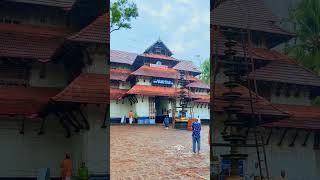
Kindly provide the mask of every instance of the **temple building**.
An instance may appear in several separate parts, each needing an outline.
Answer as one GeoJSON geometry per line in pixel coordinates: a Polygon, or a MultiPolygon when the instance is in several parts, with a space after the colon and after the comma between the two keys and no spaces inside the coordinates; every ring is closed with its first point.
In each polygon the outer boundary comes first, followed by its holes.
{"type": "Polygon", "coordinates": [[[247,76],[247,80],[240,85],[236,90],[241,96],[237,104],[243,108],[237,115],[239,119],[250,119],[253,114],[256,118],[261,115],[262,122],[260,122],[263,140],[265,151],[265,155],[262,150],[258,154],[251,132],[250,125],[246,129],[246,141],[240,149],[240,153],[248,155],[244,162],[244,168],[239,170],[241,175],[248,177],[255,171],[255,163],[261,164],[263,176],[279,177],[281,170],[285,171],[289,180],[314,179],[319,179],[320,175],[319,162],[320,153],[319,148],[320,108],[311,105],[313,98],[320,95],[320,76],[298,64],[283,53],[272,49],[292,39],[295,35],[280,28],[278,20],[264,4],[261,0],[236,0],[234,1],[224,1],[211,11],[211,53],[212,62],[217,67],[216,74],[216,83],[213,87],[214,101],[213,120],[215,132],[212,136],[214,142],[211,148],[219,158],[221,163],[220,170],[226,170],[220,155],[229,153],[228,143],[221,137],[221,133],[225,135],[226,113],[224,109],[226,102],[222,97],[227,91],[223,85],[229,79],[224,75],[225,66],[221,65],[227,63],[226,53],[228,49],[225,44],[231,36],[228,32],[233,31],[237,43],[232,49],[237,51],[233,58],[239,61],[248,59],[251,64],[247,76]],[[250,108],[250,101],[254,104],[250,108]],[[266,156],[267,163],[263,162],[266,156]],[[260,157],[261,162],[257,161],[260,157]]]}
{"type": "Polygon", "coordinates": [[[209,122],[209,95],[210,87],[199,80],[200,70],[194,65],[192,61],[180,60],[173,57],[169,48],[159,39],[141,54],[138,54],[115,50],[111,50],[111,55],[110,60],[111,64],[110,73],[110,96],[111,100],[110,105],[110,115],[112,123],[120,123],[120,119],[125,115],[128,119],[128,111],[136,112],[137,122],[142,124],[146,121],[151,123],[162,123],[165,115],[169,116],[171,121],[178,117],[181,111],[180,107],[181,91],[185,93],[188,103],[186,110],[186,117],[191,118],[200,118],[204,124],[209,122]],[[185,88],[181,88],[180,82],[182,78],[186,83],[185,88]]]}
{"type": "Polygon", "coordinates": [[[13,179],[36,178],[40,169],[49,168],[51,177],[56,178],[60,177],[60,163],[65,157],[65,153],[70,153],[73,164],[73,172],[77,172],[81,162],[86,162],[91,175],[102,175],[107,176],[109,172],[108,130],[106,126],[106,119],[109,115],[106,107],[109,103],[108,90],[108,73],[107,60],[109,56],[109,27],[108,2],[96,0],[89,1],[63,0],[1,0],[0,5],[0,138],[1,146],[0,179],[13,178],[13,179]]]}

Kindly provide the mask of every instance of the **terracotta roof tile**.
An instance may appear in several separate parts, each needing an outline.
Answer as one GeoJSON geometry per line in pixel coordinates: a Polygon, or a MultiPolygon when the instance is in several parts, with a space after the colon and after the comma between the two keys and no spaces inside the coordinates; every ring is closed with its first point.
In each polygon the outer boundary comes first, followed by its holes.
{"type": "Polygon", "coordinates": [[[55,96],[59,91],[58,89],[54,88],[31,87],[26,88],[24,87],[0,87],[0,115],[23,115],[28,116],[39,113],[44,108],[47,106],[49,101],[51,97],[55,96]]]}
{"type": "Polygon", "coordinates": [[[67,38],[72,41],[83,42],[87,42],[96,43],[105,44],[109,43],[110,39],[109,38],[109,19],[108,13],[105,14],[100,16],[94,21],[90,24],[84,28],[79,32],[67,38]]]}
{"type": "Polygon", "coordinates": [[[111,69],[110,72],[110,80],[113,80],[126,81],[128,77],[129,77],[132,72],[131,70],[125,69],[111,69]]]}
{"type": "Polygon", "coordinates": [[[233,27],[245,29],[250,28],[248,29],[259,31],[274,33],[276,34],[291,35],[291,34],[283,30],[274,24],[272,23],[280,20],[274,16],[264,4],[262,0],[234,0],[232,1],[226,1],[218,6],[218,7],[211,11],[211,24],[216,25],[229,27],[233,27]]]}
{"type": "Polygon", "coordinates": [[[49,61],[54,54],[57,49],[62,45],[64,37],[68,33],[62,30],[28,25],[6,24],[0,24],[0,56],[7,57],[17,57],[31,59],[36,59],[40,61],[49,61]]]}
{"type": "Polygon", "coordinates": [[[164,78],[177,79],[179,78],[179,74],[177,70],[170,68],[165,69],[156,67],[152,67],[144,65],[145,66],[142,66],[137,70],[132,73],[132,75],[141,76],[159,77],[164,78]]]}
{"type": "Polygon", "coordinates": [[[69,102],[86,103],[93,104],[105,104],[109,102],[108,91],[107,76],[103,74],[82,73],[62,91],[52,99],[56,101],[69,102]]]}
{"type": "Polygon", "coordinates": [[[132,65],[137,57],[138,55],[139,54],[132,53],[121,51],[115,50],[111,50],[110,58],[110,62],[116,63],[127,64],[132,65]]]}
{"type": "MultiPolygon", "coordinates": [[[[252,92],[253,104],[253,109],[255,114],[259,113],[263,115],[285,116],[289,115],[288,114],[280,109],[279,109],[274,106],[268,101],[262,97],[258,96],[257,98],[255,94],[255,93],[252,92]]],[[[246,87],[242,86],[239,87],[234,89],[234,92],[238,92],[242,94],[242,95],[239,100],[234,104],[243,106],[243,110],[239,113],[250,114],[251,114],[251,110],[250,95],[249,91],[246,87]]],[[[229,92],[229,89],[220,84],[216,84],[215,87],[214,91],[215,111],[223,111],[223,107],[224,107],[229,104],[223,99],[223,93],[229,92]]]]}
{"type": "Polygon", "coordinates": [[[320,107],[305,106],[299,105],[294,105],[278,104],[274,104],[277,108],[281,109],[287,112],[292,115],[287,119],[286,119],[276,122],[266,124],[265,127],[279,127],[286,128],[307,129],[320,129],[320,107]]]}
{"type": "Polygon", "coordinates": [[[263,67],[262,67],[258,69],[253,73],[249,74],[249,78],[253,79],[254,78],[257,80],[268,81],[285,83],[301,85],[306,85],[318,87],[320,86],[320,77],[316,75],[316,74],[292,61],[272,61],[272,62],[263,67]]]}
{"type": "Polygon", "coordinates": [[[209,89],[210,89],[210,86],[209,85],[204,83],[200,81],[195,81],[197,82],[193,82],[187,85],[186,87],[196,88],[209,89]]]}
{"type": "Polygon", "coordinates": [[[186,78],[186,80],[193,82],[195,81],[199,81],[201,80],[196,77],[189,75],[187,75],[186,78]]]}
{"type": "Polygon", "coordinates": [[[203,95],[195,94],[194,93],[193,98],[197,98],[193,101],[195,102],[208,103],[210,102],[210,96],[208,95],[203,95]]]}
{"type": "Polygon", "coordinates": [[[195,73],[200,74],[200,71],[197,66],[196,67],[192,61],[182,60],[178,63],[178,64],[173,67],[173,69],[184,71],[194,72],[195,73]]]}
{"type": "Polygon", "coordinates": [[[178,61],[178,60],[170,56],[167,56],[159,54],[141,54],[140,56],[151,58],[165,60],[171,60],[178,61]]]}
{"type": "Polygon", "coordinates": [[[120,99],[126,94],[127,90],[112,88],[110,88],[110,100],[116,100],[120,99]]]}
{"type": "Polygon", "coordinates": [[[178,96],[179,89],[166,87],[151,86],[143,85],[135,85],[126,93],[129,94],[133,94],[149,96],[163,96],[174,97],[178,96]]]}
{"type": "Polygon", "coordinates": [[[6,0],[4,1],[13,2],[17,2],[21,3],[32,4],[46,6],[57,7],[66,10],[71,10],[72,7],[76,0],[6,0]]]}

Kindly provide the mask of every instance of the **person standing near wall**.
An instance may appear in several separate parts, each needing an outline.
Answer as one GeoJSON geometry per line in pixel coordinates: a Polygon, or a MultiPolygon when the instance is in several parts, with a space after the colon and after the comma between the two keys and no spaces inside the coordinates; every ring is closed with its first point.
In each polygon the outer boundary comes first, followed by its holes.
{"type": "Polygon", "coordinates": [[[164,122],[165,129],[168,129],[169,125],[169,119],[168,115],[166,115],[163,122],[164,122]]]}
{"type": "Polygon", "coordinates": [[[88,169],[85,164],[85,162],[82,162],[80,167],[78,171],[79,180],[88,180],[89,178],[89,173],[88,169]]]}
{"type": "Polygon", "coordinates": [[[288,178],[287,178],[285,170],[281,170],[281,174],[280,177],[279,177],[275,180],[288,180],[288,178]]]}
{"type": "Polygon", "coordinates": [[[132,110],[131,110],[128,115],[129,119],[130,126],[131,124],[132,126],[133,118],[133,114],[132,110]]]}
{"type": "Polygon", "coordinates": [[[196,119],[195,122],[192,123],[192,129],[193,133],[192,131],[193,148],[193,152],[196,153],[196,145],[197,147],[197,151],[199,155],[200,151],[200,137],[201,125],[198,121],[198,119],[196,119]]]}
{"type": "Polygon", "coordinates": [[[60,165],[61,171],[61,179],[64,180],[71,180],[72,172],[72,163],[71,158],[69,153],[66,153],[64,161],[63,159],[60,165]]]}

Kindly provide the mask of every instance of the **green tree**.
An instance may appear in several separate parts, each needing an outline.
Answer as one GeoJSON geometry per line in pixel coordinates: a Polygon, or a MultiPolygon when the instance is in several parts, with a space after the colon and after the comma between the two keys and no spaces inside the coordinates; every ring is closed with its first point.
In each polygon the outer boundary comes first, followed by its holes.
{"type": "Polygon", "coordinates": [[[302,0],[298,5],[291,13],[289,20],[292,23],[296,26],[295,33],[297,36],[296,43],[291,45],[287,45],[285,50],[288,55],[302,65],[314,71],[319,75],[320,73],[320,0],[302,0]]]}
{"type": "Polygon", "coordinates": [[[201,79],[204,83],[209,84],[210,84],[210,63],[209,59],[206,59],[200,66],[201,70],[200,81],[201,79]]]}
{"type": "MultiPolygon", "coordinates": [[[[287,45],[285,49],[286,53],[288,53],[289,57],[295,60],[300,64],[310,69],[319,75],[320,75],[320,0],[303,0],[298,4],[297,8],[293,10],[290,16],[289,21],[297,27],[295,31],[296,36],[296,43],[291,45],[287,45]]],[[[318,96],[312,101],[312,105],[316,106],[320,106],[320,97],[318,96]]]]}
{"type": "Polygon", "coordinates": [[[131,29],[131,20],[136,18],[137,16],[138,18],[138,9],[136,4],[128,1],[129,0],[118,0],[112,3],[111,2],[110,11],[110,33],[117,30],[124,29],[131,29]]]}

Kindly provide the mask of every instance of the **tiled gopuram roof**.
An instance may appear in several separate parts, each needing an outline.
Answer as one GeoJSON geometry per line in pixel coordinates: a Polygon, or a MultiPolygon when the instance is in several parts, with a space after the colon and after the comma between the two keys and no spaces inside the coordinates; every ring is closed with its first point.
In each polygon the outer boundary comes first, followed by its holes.
{"type": "Polygon", "coordinates": [[[132,73],[132,75],[141,76],[157,77],[166,78],[175,79],[179,79],[179,74],[177,70],[170,68],[151,67],[149,66],[143,65],[145,66],[142,66],[137,70],[132,73]]]}
{"type": "Polygon", "coordinates": [[[63,40],[67,33],[64,30],[48,28],[29,25],[5,24],[0,24],[0,56],[5,57],[10,57],[30,59],[36,59],[43,62],[49,61],[52,57],[56,51],[62,44],[63,40]]]}
{"type": "Polygon", "coordinates": [[[179,89],[175,88],[165,87],[152,86],[142,85],[136,85],[134,86],[126,93],[129,94],[143,95],[148,96],[163,96],[174,97],[178,96],[179,89]]]}
{"type": "Polygon", "coordinates": [[[210,97],[211,96],[207,95],[194,94],[194,92],[192,97],[196,99],[192,101],[196,102],[205,103],[210,103],[210,97]]]}
{"type": "Polygon", "coordinates": [[[80,42],[87,42],[96,43],[105,44],[109,43],[110,39],[109,38],[109,34],[108,27],[109,21],[108,13],[107,13],[100,16],[94,21],[90,24],[84,28],[79,32],[69,37],[68,36],[68,40],[80,42]]]}
{"type": "Polygon", "coordinates": [[[139,54],[132,53],[121,51],[115,50],[111,50],[110,58],[110,62],[113,63],[118,63],[132,65],[137,57],[138,55],[139,54]]]}
{"type": "Polygon", "coordinates": [[[196,81],[200,81],[200,79],[198,79],[198,78],[191,75],[187,75],[186,78],[186,80],[193,82],[196,81]]]}
{"type": "Polygon", "coordinates": [[[118,100],[120,99],[126,94],[127,90],[120,89],[114,88],[110,88],[110,100],[118,100]]]}
{"type": "Polygon", "coordinates": [[[280,127],[284,128],[305,129],[310,129],[319,130],[320,128],[320,107],[316,107],[299,105],[294,105],[278,104],[274,104],[274,106],[283,110],[287,112],[292,115],[288,118],[277,122],[270,123],[263,125],[266,127],[280,127]]]}
{"type": "Polygon", "coordinates": [[[46,6],[55,7],[60,8],[64,10],[71,10],[73,6],[73,4],[77,1],[75,0],[6,0],[4,1],[10,2],[14,2],[30,4],[46,6]]]}
{"type": "MultiPolygon", "coordinates": [[[[262,97],[258,96],[257,99],[254,92],[252,92],[253,104],[253,112],[256,114],[268,115],[281,116],[288,116],[288,114],[280,109],[279,109],[274,106],[268,101],[262,97]]],[[[242,95],[239,100],[235,103],[235,105],[239,105],[244,107],[240,113],[249,114],[251,114],[250,94],[248,89],[244,86],[240,86],[240,87],[234,89],[234,92],[238,92],[242,94],[242,95]]],[[[216,84],[214,91],[215,100],[214,105],[215,111],[219,111],[222,112],[224,111],[223,107],[227,106],[229,104],[223,98],[223,93],[225,93],[229,92],[229,89],[220,84],[216,84]]]]}
{"type": "Polygon", "coordinates": [[[253,73],[249,74],[249,78],[258,80],[274,82],[278,82],[291,84],[304,85],[319,87],[320,85],[320,77],[306,68],[292,61],[272,61],[272,62],[263,67],[262,67],[258,69],[253,73]]]}
{"type": "Polygon", "coordinates": [[[204,83],[200,81],[195,81],[197,82],[193,82],[187,85],[186,87],[194,88],[209,89],[210,89],[210,86],[209,85],[204,83]]]}
{"type": "Polygon", "coordinates": [[[141,54],[140,56],[146,57],[148,58],[159,59],[164,60],[168,60],[179,61],[173,57],[169,56],[167,56],[159,54],[141,54]]]}
{"type": "Polygon", "coordinates": [[[192,61],[182,60],[178,63],[178,64],[173,67],[173,69],[192,72],[199,74],[200,74],[200,71],[197,66],[196,67],[192,61]]]}
{"type": "Polygon", "coordinates": [[[108,88],[107,81],[107,76],[103,74],[82,73],[62,91],[54,97],[52,98],[54,101],[65,102],[87,103],[92,104],[105,104],[109,102],[109,98],[107,93],[109,86],[108,88]]]}
{"type": "Polygon", "coordinates": [[[113,80],[126,81],[128,77],[129,77],[132,72],[131,70],[125,69],[111,69],[110,72],[110,80],[113,80]]]}
{"type": "Polygon", "coordinates": [[[58,94],[59,90],[55,88],[27,87],[29,88],[21,87],[0,87],[0,115],[21,115],[28,116],[36,114],[43,110],[48,104],[50,98],[58,94]]]}
{"type": "Polygon", "coordinates": [[[276,34],[291,35],[291,34],[283,30],[273,23],[278,21],[278,18],[274,16],[264,4],[262,0],[233,0],[231,1],[226,1],[220,4],[218,7],[211,11],[211,24],[216,25],[228,27],[232,27],[245,29],[249,29],[259,31],[272,33],[276,34]]]}

